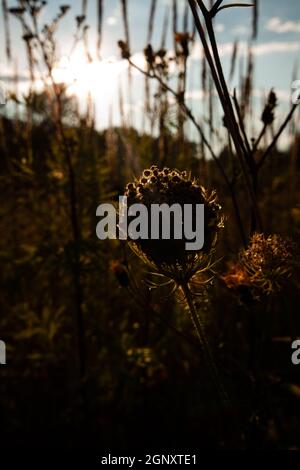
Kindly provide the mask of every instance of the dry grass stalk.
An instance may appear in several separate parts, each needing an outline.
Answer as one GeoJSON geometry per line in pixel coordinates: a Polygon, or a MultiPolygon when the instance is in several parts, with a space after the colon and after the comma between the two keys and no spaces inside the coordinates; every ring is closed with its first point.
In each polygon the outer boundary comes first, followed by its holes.
{"type": "Polygon", "coordinates": [[[100,50],[101,52],[102,37],[103,17],[103,0],[98,0],[97,6],[98,4],[97,15],[98,23],[97,30],[98,34],[97,43],[97,51],[98,59],[102,58],[101,57],[100,50]]]}
{"type": "Polygon", "coordinates": [[[2,8],[4,23],[4,27],[6,46],[6,56],[9,61],[11,58],[11,41],[10,36],[9,21],[8,8],[7,4],[7,0],[2,0],[2,8]]]}

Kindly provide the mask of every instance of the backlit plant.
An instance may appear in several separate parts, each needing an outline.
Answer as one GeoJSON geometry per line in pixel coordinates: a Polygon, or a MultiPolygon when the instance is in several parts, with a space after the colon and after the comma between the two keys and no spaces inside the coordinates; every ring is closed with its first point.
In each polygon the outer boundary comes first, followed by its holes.
{"type": "MultiPolygon", "coordinates": [[[[161,204],[165,203],[169,205],[178,204],[182,207],[186,204],[204,204],[204,229],[205,241],[202,249],[195,251],[187,251],[185,247],[185,239],[156,240],[146,239],[140,239],[130,242],[131,248],[155,274],[167,280],[162,285],[173,284],[173,290],[181,289],[189,308],[191,316],[199,338],[204,358],[210,370],[212,379],[218,390],[220,396],[224,403],[228,402],[227,394],[224,388],[206,335],[204,323],[196,311],[191,286],[193,277],[197,277],[199,282],[200,275],[209,274],[213,276],[213,256],[219,230],[223,225],[223,219],[221,213],[221,207],[217,202],[217,197],[215,191],[209,192],[186,172],[175,169],[164,168],[161,170],[155,164],[149,169],[145,169],[142,175],[127,185],[125,195],[128,199],[128,207],[136,203],[144,204],[148,209],[153,204],[161,204]]],[[[203,284],[207,283],[207,277],[203,276],[203,284]]]]}

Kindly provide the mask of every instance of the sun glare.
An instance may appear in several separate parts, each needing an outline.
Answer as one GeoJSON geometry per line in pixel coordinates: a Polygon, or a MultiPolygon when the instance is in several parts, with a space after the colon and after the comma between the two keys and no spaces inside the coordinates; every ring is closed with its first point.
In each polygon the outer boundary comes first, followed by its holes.
{"type": "Polygon", "coordinates": [[[90,94],[94,99],[105,98],[105,100],[112,97],[118,85],[120,75],[127,67],[126,61],[120,61],[113,58],[105,60],[95,60],[89,63],[83,54],[73,54],[70,58],[64,56],[59,62],[53,73],[56,82],[66,84],[68,93],[76,96],[80,99],[84,99],[90,94]]]}

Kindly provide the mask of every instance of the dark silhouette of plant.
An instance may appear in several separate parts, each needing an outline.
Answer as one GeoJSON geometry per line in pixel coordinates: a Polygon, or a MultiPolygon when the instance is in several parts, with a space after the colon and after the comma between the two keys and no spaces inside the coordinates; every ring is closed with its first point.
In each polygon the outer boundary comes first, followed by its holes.
{"type": "MultiPolygon", "coordinates": [[[[193,277],[212,272],[213,265],[212,258],[217,239],[218,232],[223,223],[220,213],[221,206],[216,202],[216,196],[214,192],[210,193],[186,172],[181,172],[175,169],[164,168],[161,170],[155,165],[148,169],[144,170],[140,178],[131,183],[127,184],[125,195],[128,201],[128,208],[137,203],[145,205],[149,211],[149,224],[151,230],[151,220],[150,213],[152,204],[167,204],[170,208],[174,203],[183,208],[185,204],[191,204],[194,209],[200,204],[204,206],[204,232],[205,242],[201,250],[193,251],[187,251],[185,246],[186,238],[175,239],[173,233],[170,240],[139,239],[130,243],[134,251],[147,265],[154,273],[166,279],[165,285],[174,284],[173,290],[177,288],[181,289],[188,304],[191,316],[199,338],[203,356],[209,368],[213,382],[217,388],[221,399],[227,406],[228,398],[222,382],[211,350],[203,321],[198,314],[193,300],[193,296],[190,287],[193,277]]],[[[194,224],[197,215],[194,210],[192,217],[194,224]]]]}

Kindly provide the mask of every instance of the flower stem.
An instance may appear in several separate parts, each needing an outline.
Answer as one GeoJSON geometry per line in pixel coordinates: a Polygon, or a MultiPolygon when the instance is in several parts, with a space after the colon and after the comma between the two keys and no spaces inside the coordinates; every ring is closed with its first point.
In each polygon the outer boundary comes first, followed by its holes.
{"type": "Polygon", "coordinates": [[[194,325],[196,329],[203,355],[205,361],[207,365],[211,375],[211,379],[218,392],[220,398],[225,407],[229,406],[230,402],[229,398],[222,381],[210,347],[208,339],[205,331],[205,327],[202,321],[198,316],[189,285],[187,283],[182,285],[182,289],[186,299],[194,325]]]}

